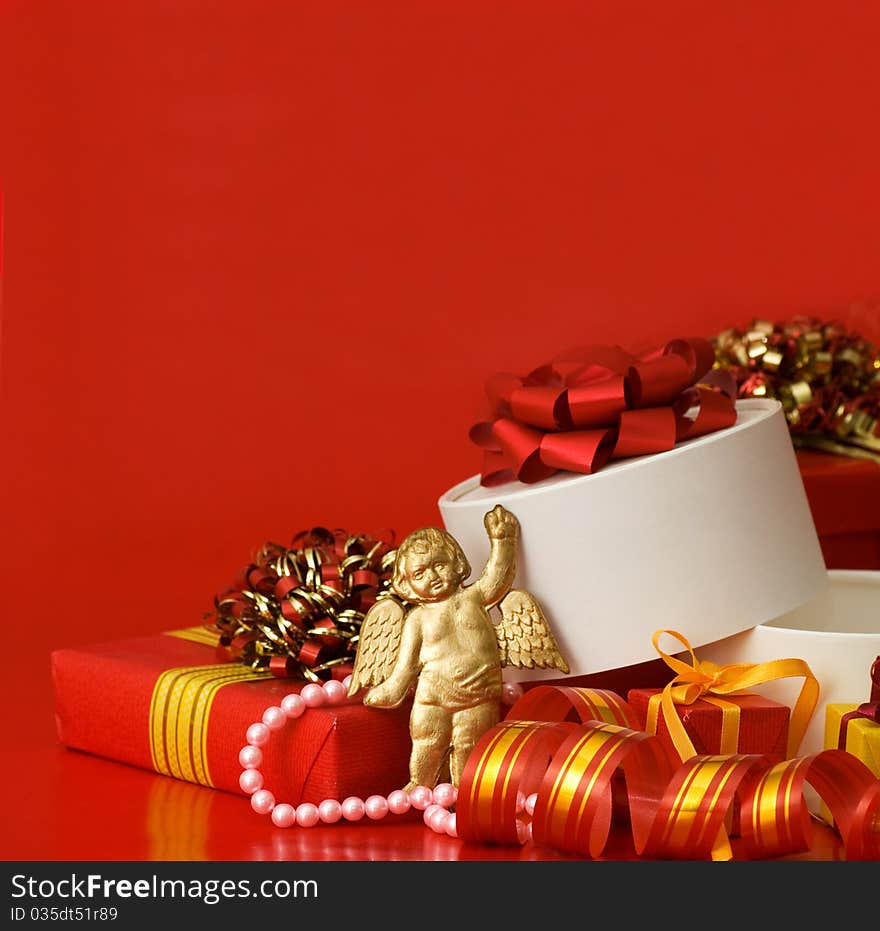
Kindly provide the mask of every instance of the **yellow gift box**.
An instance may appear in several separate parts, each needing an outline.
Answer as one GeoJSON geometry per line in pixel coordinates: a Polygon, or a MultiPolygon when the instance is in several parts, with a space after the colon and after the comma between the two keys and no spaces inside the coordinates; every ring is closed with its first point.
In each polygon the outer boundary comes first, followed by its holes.
{"type": "MultiPolygon", "coordinates": [[[[826,705],[824,749],[844,749],[858,758],[880,779],[880,725],[866,716],[853,716],[845,722],[844,745],[841,744],[841,729],[844,725],[844,716],[856,711],[862,706],[856,703],[831,703],[826,705]]],[[[823,802],[820,806],[819,815],[826,823],[833,824],[833,818],[823,802]]]]}

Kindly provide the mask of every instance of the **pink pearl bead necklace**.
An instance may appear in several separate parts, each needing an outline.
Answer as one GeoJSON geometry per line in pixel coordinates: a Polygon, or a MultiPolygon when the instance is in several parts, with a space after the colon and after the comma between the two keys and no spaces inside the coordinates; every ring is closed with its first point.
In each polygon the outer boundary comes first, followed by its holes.
{"type": "MultiPolygon", "coordinates": [[[[326,799],[317,805],[306,802],[297,806],[277,802],[273,793],[264,787],[264,778],[259,768],[263,761],[263,749],[268,743],[273,733],[283,728],[287,721],[297,719],[309,708],[338,705],[346,700],[351,676],[341,682],[336,680],[305,685],[300,692],[287,694],[277,706],[271,706],[264,711],[261,721],[251,724],[246,731],[246,744],[239,753],[239,761],[243,769],[239,781],[240,788],[250,796],[252,809],[259,814],[268,814],[276,827],[312,827],[319,824],[332,824],[341,820],[356,822],[365,818],[377,822],[390,814],[401,815],[413,808],[422,811],[425,824],[437,833],[457,837],[456,814],[450,810],[457,800],[457,789],[450,783],[439,784],[432,789],[427,786],[417,786],[410,790],[397,789],[385,796],[377,794],[363,798],[350,796],[342,800],[326,799]]],[[[522,687],[516,684],[505,684],[502,699],[507,704],[512,704],[522,695],[522,687]]],[[[517,806],[521,810],[534,809],[534,798],[530,797],[517,806]]]]}

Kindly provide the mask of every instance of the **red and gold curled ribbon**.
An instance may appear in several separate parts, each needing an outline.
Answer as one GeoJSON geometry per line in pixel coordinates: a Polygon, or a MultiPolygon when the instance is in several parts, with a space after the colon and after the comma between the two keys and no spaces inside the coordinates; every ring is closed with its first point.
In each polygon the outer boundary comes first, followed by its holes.
{"type": "Polygon", "coordinates": [[[220,633],[220,650],[253,669],[266,669],[278,677],[292,676],[319,682],[331,675],[333,667],[353,662],[364,612],[388,591],[396,552],[392,547],[392,536],[351,535],[345,531],[319,528],[297,534],[289,548],[271,542],[263,545],[251,563],[240,570],[233,586],[215,597],[215,611],[208,617],[210,625],[220,633]]]}
{"type": "Polygon", "coordinates": [[[809,849],[812,820],[802,791],[808,781],[834,814],[848,860],[880,858],[880,782],[860,760],[843,750],[830,750],[772,765],[763,756],[734,754],[695,756],[674,769],[657,737],[607,719],[626,715],[626,701],[612,693],[570,687],[536,686],[511,708],[505,720],[485,733],[469,758],[462,777],[457,804],[457,830],[464,840],[494,843],[523,843],[522,814],[517,797],[538,793],[530,828],[535,843],[582,856],[600,858],[609,838],[615,802],[615,787],[624,784],[626,808],[636,854],[651,859],[732,859],[732,851],[725,825],[730,808],[737,806],[743,847],[747,859],[778,857],[809,849]]]}
{"type": "Polygon", "coordinates": [[[471,440],[485,451],[480,483],[490,487],[514,479],[527,483],[537,482],[561,470],[587,474],[601,469],[609,460],[669,450],[678,442],[735,424],[735,400],[724,383],[703,378],[711,371],[715,355],[711,343],[703,338],[673,340],[648,355],[636,356],[617,346],[589,346],[565,352],[523,377],[507,373],[494,374],[485,385],[491,408],[490,419],[473,425],[470,431],[471,440]]]}
{"type": "Polygon", "coordinates": [[[779,400],[783,407],[792,439],[796,446],[819,449],[843,455],[880,461],[880,348],[863,335],[840,321],[824,321],[810,316],[798,316],[783,322],[755,319],[746,328],[728,328],[713,339],[716,357],[715,369],[725,371],[734,378],[738,397],[766,397],[779,400]]]}
{"type": "Polygon", "coordinates": [[[722,710],[721,753],[734,753],[738,747],[739,707],[721,697],[746,694],[755,686],[782,678],[803,677],[804,681],[791,713],[787,751],[789,756],[794,756],[798,750],[818,701],[819,683],[808,664],[801,659],[789,658],[758,664],[734,664],[720,665],[707,661],[698,661],[690,644],[682,634],[673,630],[657,630],[653,635],[652,641],[656,650],[676,675],[661,692],[651,697],[648,704],[646,731],[656,733],[658,708],[662,713],[675,749],[683,762],[696,754],[693,744],[674,707],[680,704],[689,705],[701,698],[716,705],[722,710]],[[664,634],[677,638],[690,654],[691,663],[685,662],[660,650],[659,639],[664,634]]]}

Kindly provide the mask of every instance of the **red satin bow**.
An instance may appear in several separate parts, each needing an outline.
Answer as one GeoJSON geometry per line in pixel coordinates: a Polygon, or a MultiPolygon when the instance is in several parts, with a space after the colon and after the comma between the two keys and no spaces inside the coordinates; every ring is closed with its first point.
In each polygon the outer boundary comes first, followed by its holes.
{"type": "Polygon", "coordinates": [[[485,452],[480,484],[491,487],[515,479],[525,483],[535,483],[561,470],[587,474],[600,470],[609,460],[670,450],[676,443],[734,425],[736,421],[735,398],[737,388],[728,373],[712,369],[715,351],[708,339],[675,339],[650,354],[636,357],[618,346],[591,346],[565,352],[523,377],[501,372],[489,378],[485,388],[492,407],[491,419],[473,425],[469,438],[485,452]]]}

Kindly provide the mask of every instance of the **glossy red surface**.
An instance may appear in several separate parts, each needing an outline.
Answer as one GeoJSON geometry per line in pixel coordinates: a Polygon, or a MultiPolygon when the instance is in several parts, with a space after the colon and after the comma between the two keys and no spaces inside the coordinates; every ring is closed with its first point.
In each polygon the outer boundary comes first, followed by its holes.
{"type": "Polygon", "coordinates": [[[60,749],[55,738],[48,661],[50,649],[195,624],[255,547],[319,524],[365,532],[389,526],[401,533],[440,520],[435,501],[448,487],[480,469],[466,430],[483,412],[483,381],[494,370],[527,371],[562,349],[596,341],[641,346],[812,309],[846,317],[851,300],[876,296],[880,201],[877,179],[880,9],[866,4],[661,4],[507,3],[226,0],[157,4],[148,0],[3,0],[0,10],[2,269],[0,468],[0,594],[3,624],[3,825],[0,854],[8,859],[467,856],[531,856],[535,850],[471,850],[407,824],[279,834],[241,800],[60,749]]]}
{"type": "MultiPolygon", "coordinates": [[[[436,834],[424,826],[416,813],[375,823],[282,829],[273,826],[268,817],[255,814],[243,797],[194,785],[74,751],[44,747],[32,749],[22,760],[22,771],[29,774],[28,786],[19,793],[19,803],[10,806],[5,817],[3,858],[17,860],[113,860],[190,861],[215,860],[552,860],[578,858],[530,844],[523,846],[479,845],[436,834]]],[[[818,822],[814,826],[812,848],[786,859],[831,860],[844,859],[838,835],[818,822]]],[[[602,859],[637,859],[629,835],[617,830],[608,841],[602,859]]]]}

